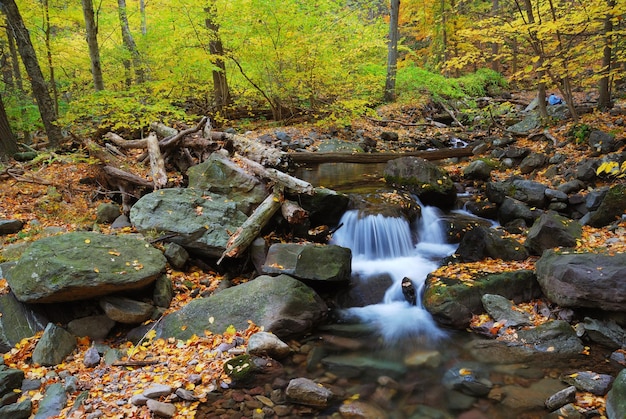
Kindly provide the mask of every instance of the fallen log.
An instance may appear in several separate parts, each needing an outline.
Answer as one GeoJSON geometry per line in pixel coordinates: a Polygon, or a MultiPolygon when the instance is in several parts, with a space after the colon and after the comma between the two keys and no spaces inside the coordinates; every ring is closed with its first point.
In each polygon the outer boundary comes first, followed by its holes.
{"type": "Polygon", "coordinates": [[[266,168],[262,165],[245,157],[237,156],[238,160],[248,168],[253,174],[270,180],[282,186],[289,191],[296,193],[302,193],[312,195],[314,191],[313,187],[310,183],[294,177],[273,168],[266,168]]]}
{"type": "Polygon", "coordinates": [[[210,139],[217,141],[221,141],[232,142],[234,149],[241,155],[260,164],[275,167],[279,167],[285,164],[287,154],[279,149],[262,144],[260,141],[242,136],[221,132],[209,132],[210,139]]]}
{"type": "Polygon", "coordinates": [[[217,262],[218,266],[225,257],[237,257],[241,255],[254,240],[258,235],[263,227],[267,224],[281,206],[282,194],[277,187],[254,211],[229,239],[225,250],[217,262]]]}
{"type": "Polygon", "coordinates": [[[281,213],[283,217],[289,224],[294,225],[299,225],[304,223],[308,219],[309,215],[308,211],[304,210],[300,205],[293,201],[285,200],[281,206],[281,213]]]}
{"type": "Polygon", "coordinates": [[[294,163],[307,164],[336,163],[386,163],[387,161],[410,156],[423,158],[427,160],[440,160],[448,158],[472,156],[472,147],[464,147],[462,148],[450,148],[430,150],[403,152],[357,153],[335,152],[326,152],[322,153],[316,152],[303,152],[289,153],[289,157],[294,163]]]}
{"type": "Polygon", "coordinates": [[[152,131],[146,139],[150,162],[152,177],[155,189],[160,189],[167,185],[167,177],[164,160],[161,153],[157,136],[152,131]]]}

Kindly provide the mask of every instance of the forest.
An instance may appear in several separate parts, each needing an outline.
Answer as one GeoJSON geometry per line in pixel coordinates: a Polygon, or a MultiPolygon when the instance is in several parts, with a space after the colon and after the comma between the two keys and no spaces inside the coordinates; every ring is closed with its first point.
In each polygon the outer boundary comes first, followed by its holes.
{"type": "MultiPolygon", "coordinates": [[[[207,114],[217,127],[238,119],[240,125],[255,120],[344,124],[356,117],[375,113],[376,106],[384,102],[412,103],[431,95],[454,106],[456,100],[488,94],[484,89],[506,83],[519,89],[557,90],[576,117],[573,92],[580,89],[597,91],[597,107],[607,109],[624,74],[624,15],[626,4],[621,0],[525,0],[503,1],[415,0],[397,1],[361,0],[277,1],[243,0],[181,1],[149,0],[106,2],[54,0],[1,1],[3,22],[0,54],[2,73],[2,104],[14,137],[29,144],[34,136],[45,136],[53,146],[69,133],[93,135],[111,130],[143,137],[152,121],[168,123],[194,121],[207,114]]],[[[13,141],[2,135],[3,150],[16,151],[13,141]]]]}

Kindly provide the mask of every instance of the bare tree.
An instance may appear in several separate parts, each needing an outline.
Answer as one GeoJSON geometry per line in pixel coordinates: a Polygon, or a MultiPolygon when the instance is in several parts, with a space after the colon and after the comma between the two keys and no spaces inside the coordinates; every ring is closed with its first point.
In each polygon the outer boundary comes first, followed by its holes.
{"type": "Polygon", "coordinates": [[[57,146],[63,138],[61,130],[56,124],[57,118],[57,114],[45,80],[38,62],[35,51],[28,32],[18,8],[14,0],[0,0],[0,4],[6,16],[9,27],[16,42],[17,48],[31,83],[33,94],[36,100],[43,123],[51,146],[57,146]]]}
{"type": "Polygon", "coordinates": [[[212,71],[212,75],[214,87],[214,99],[218,109],[230,104],[231,100],[226,74],[226,68],[224,58],[224,50],[219,31],[219,26],[215,20],[216,8],[214,1],[209,7],[204,9],[208,16],[205,21],[205,24],[210,33],[209,37],[209,52],[213,59],[214,64],[217,68],[212,71]]]}
{"type": "Polygon", "coordinates": [[[98,91],[104,90],[104,86],[100,55],[99,46],[97,38],[98,30],[98,24],[96,20],[92,0],[82,0],[82,6],[84,15],[86,32],[86,39],[89,49],[92,76],[95,90],[98,91]]]}
{"type": "Polygon", "coordinates": [[[387,69],[384,96],[384,100],[387,102],[393,102],[396,98],[396,84],[397,62],[398,58],[399,16],[400,0],[391,0],[390,11],[389,34],[388,48],[387,69]]]}

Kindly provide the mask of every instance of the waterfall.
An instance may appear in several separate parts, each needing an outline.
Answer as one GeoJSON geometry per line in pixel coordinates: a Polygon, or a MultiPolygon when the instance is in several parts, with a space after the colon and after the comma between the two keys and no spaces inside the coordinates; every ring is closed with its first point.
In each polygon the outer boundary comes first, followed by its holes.
{"type": "Polygon", "coordinates": [[[440,211],[435,207],[422,206],[422,214],[418,222],[412,227],[406,219],[399,217],[387,217],[380,215],[360,215],[358,211],[346,211],[341,220],[342,226],[333,237],[334,244],[350,248],[353,254],[352,268],[354,275],[353,280],[367,281],[372,276],[387,273],[392,279],[392,284],[387,290],[381,303],[360,307],[347,308],[340,311],[340,317],[347,321],[366,322],[375,325],[379,333],[388,344],[404,338],[423,337],[436,340],[444,336],[444,332],[438,328],[430,315],[423,307],[419,297],[416,306],[410,305],[406,300],[402,292],[401,282],[404,277],[410,278],[420,297],[427,275],[438,267],[438,260],[453,253],[457,246],[445,243],[445,234],[440,218],[440,211]],[[417,243],[413,243],[413,237],[417,237],[417,243]]]}

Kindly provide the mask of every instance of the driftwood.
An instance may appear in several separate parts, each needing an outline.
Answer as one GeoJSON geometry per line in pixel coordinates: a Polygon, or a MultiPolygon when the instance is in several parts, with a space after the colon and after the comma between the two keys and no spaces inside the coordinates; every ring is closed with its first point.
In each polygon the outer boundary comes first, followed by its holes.
{"type": "Polygon", "coordinates": [[[294,225],[298,225],[304,223],[308,219],[309,215],[308,211],[305,210],[295,202],[289,200],[285,200],[281,206],[281,213],[283,217],[290,224],[294,225]]]}
{"type": "Polygon", "coordinates": [[[280,185],[291,192],[311,195],[314,190],[313,186],[309,183],[300,179],[291,176],[285,173],[272,168],[266,168],[260,164],[244,157],[238,156],[238,158],[250,171],[256,175],[270,180],[280,185]]]}
{"type": "Polygon", "coordinates": [[[225,250],[216,264],[220,264],[224,257],[237,257],[241,255],[259,234],[261,230],[274,215],[281,206],[282,194],[278,188],[274,188],[273,193],[268,196],[254,211],[229,239],[225,250]]]}
{"type": "Polygon", "coordinates": [[[411,156],[423,158],[427,160],[440,160],[448,158],[472,156],[472,147],[464,147],[462,148],[448,148],[422,151],[402,152],[395,153],[391,152],[371,153],[356,153],[334,152],[319,153],[305,152],[289,153],[290,158],[294,163],[309,164],[332,163],[382,163],[399,158],[411,156]]]}
{"type": "Polygon", "coordinates": [[[267,146],[256,140],[242,136],[221,132],[209,132],[210,138],[211,140],[218,141],[232,142],[234,149],[241,155],[246,157],[251,160],[264,165],[275,167],[279,167],[285,163],[286,153],[276,148],[267,146]]]}
{"type": "Polygon", "coordinates": [[[146,140],[148,151],[150,158],[150,163],[153,181],[155,189],[162,189],[167,183],[167,175],[165,169],[165,164],[160,149],[158,140],[156,134],[150,133],[146,140]]]}

